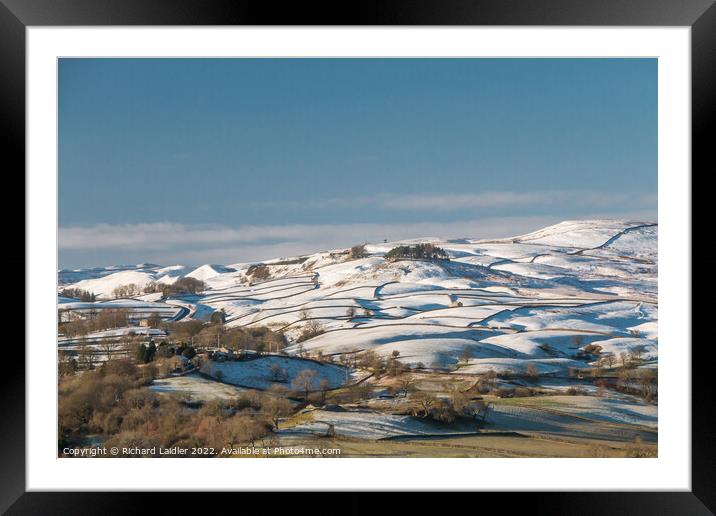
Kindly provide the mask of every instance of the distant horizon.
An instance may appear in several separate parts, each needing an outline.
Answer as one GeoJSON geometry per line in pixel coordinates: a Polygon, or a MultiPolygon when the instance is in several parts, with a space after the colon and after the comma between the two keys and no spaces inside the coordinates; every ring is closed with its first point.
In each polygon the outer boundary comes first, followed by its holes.
{"type": "Polygon", "coordinates": [[[140,263],[196,265],[252,262],[346,247],[367,241],[377,243],[415,238],[508,238],[567,220],[601,218],[657,221],[657,59],[59,59],[59,269],[76,269],[140,263]]]}
{"type": "Polygon", "coordinates": [[[363,241],[359,242],[353,241],[349,244],[330,248],[309,250],[291,255],[267,256],[245,261],[205,262],[191,262],[187,263],[175,261],[163,262],[156,262],[149,260],[135,262],[95,264],[84,267],[61,267],[57,270],[63,271],[84,270],[96,268],[103,269],[114,267],[125,267],[154,266],[167,267],[179,265],[194,269],[207,265],[231,266],[246,263],[260,262],[306,255],[345,249],[357,244],[376,245],[412,240],[426,240],[436,239],[441,240],[464,239],[477,241],[495,239],[507,239],[527,234],[564,222],[575,222],[599,220],[611,220],[635,223],[654,224],[658,225],[658,219],[646,219],[637,217],[620,219],[615,218],[567,219],[551,224],[544,225],[518,234],[498,235],[487,237],[462,236],[444,237],[437,235],[425,235],[381,241],[363,241]]]}

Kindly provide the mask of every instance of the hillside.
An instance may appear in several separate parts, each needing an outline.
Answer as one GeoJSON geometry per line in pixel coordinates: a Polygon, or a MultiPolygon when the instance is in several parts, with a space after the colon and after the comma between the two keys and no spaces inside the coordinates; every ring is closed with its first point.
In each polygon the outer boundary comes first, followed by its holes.
{"type": "Polygon", "coordinates": [[[101,299],[108,299],[116,287],[130,283],[143,286],[152,281],[172,282],[184,275],[205,281],[206,291],[189,299],[155,300],[165,306],[167,302],[187,308],[176,317],[208,318],[212,311],[225,310],[227,326],[267,326],[285,333],[291,342],[287,353],[336,354],[369,349],[388,357],[397,352],[399,360],[411,366],[474,373],[491,369],[523,373],[532,362],[540,374],[563,375],[571,368],[589,367],[583,348],[592,344],[617,355],[638,345],[652,362],[657,362],[657,224],[639,221],[596,220],[592,221],[568,221],[527,234],[503,239],[420,239],[366,245],[364,258],[350,259],[346,248],[297,257],[286,257],[265,261],[260,276],[254,264],[204,265],[193,270],[182,266],[163,267],[151,265],[58,272],[62,288],[73,287],[94,292],[101,299]],[[446,251],[450,260],[384,260],[384,255],[394,247],[428,241],[446,251]],[[306,325],[318,323],[321,333],[298,343],[306,325]]]}

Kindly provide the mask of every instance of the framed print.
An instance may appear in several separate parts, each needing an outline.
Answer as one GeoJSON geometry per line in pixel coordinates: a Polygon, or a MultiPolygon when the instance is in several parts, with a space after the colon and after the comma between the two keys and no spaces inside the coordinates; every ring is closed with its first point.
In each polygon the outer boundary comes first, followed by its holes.
{"type": "Polygon", "coordinates": [[[702,217],[692,210],[692,171],[714,162],[705,136],[713,108],[715,8],[708,2],[593,5],[467,2],[364,5],[350,18],[314,8],[272,13],[247,3],[161,5],[5,1],[2,8],[4,112],[9,144],[26,176],[26,368],[10,365],[5,387],[5,508],[11,513],[48,512],[50,507],[121,506],[115,493],[89,499],[82,491],[549,491],[547,513],[585,506],[598,513],[652,507],[663,513],[710,513],[716,503],[708,476],[714,458],[708,423],[708,356],[695,337],[692,312],[705,305],[692,302],[692,241],[702,217]]]}

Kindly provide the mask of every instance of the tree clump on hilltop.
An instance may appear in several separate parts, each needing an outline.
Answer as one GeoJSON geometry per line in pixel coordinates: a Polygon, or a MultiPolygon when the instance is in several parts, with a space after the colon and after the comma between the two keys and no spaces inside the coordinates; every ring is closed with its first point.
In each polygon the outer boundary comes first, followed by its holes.
{"type": "Polygon", "coordinates": [[[359,244],[350,248],[348,255],[351,260],[364,258],[368,256],[368,253],[364,244],[359,244]]]}
{"type": "Polygon", "coordinates": [[[153,282],[146,285],[143,290],[144,294],[161,292],[163,297],[168,297],[171,295],[192,294],[196,294],[205,290],[206,285],[203,281],[190,277],[181,277],[172,284],[164,284],[153,282]]]}
{"type": "Polygon", "coordinates": [[[131,298],[135,296],[140,295],[141,291],[140,287],[136,284],[132,283],[133,284],[121,285],[115,288],[112,293],[112,297],[116,299],[131,298]]]}
{"type": "Polygon", "coordinates": [[[429,243],[415,244],[417,245],[408,246],[404,245],[393,248],[385,255],[385,259],[389,261],[396,261],[405,259],[422,260],[449,260],[449,255],[444,249],[429,243]]]}
{"type": "Polygon", "coordinates": [[[266,264],[255,264],[250,266],[247,270],[246,275],[251,277],[253,281],[264,281],[270,279],[271,275],[269,268],[266,264]]]}
{"type": "Polygon", "coordinates": [[[315,320],[310,320],[303,328],[301,334],[297,337],[296,342],[300,343],[322,334],[325,333],[325,329],[319,321],[315,320]]]}
{"type": "Polygon", "coordinates": [[[165,296],[169,294],[196,294],[206,289],[206,285],[203,281],[189,277],[183,277],[178,280],[164,289],[165,296]]]}
{"type": "Polygon", "coordinates": [[[77,299],[83,302],[94,302],[96,299],[96,295],[89,291],[76,288],[64,288],[58,295],[69,298],[77,299]]]}

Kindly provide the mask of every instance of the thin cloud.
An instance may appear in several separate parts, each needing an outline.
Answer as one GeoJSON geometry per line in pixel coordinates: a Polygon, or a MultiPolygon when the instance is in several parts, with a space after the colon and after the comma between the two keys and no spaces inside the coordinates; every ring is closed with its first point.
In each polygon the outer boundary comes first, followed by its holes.
{"type": "Polygon", "coordinates": [[[633,195],[626,193],[584,191],[574,190],[545,190],[529,192],[505,191],[491,191],[464,193],[418,194],[402,194],[382,193],[370,196],[338,197],[299,200],[293,199],[272,200],[257,202],[253,205],[262,208],[285,208],[307,210],[331,209],[345,206],[379,209],[387,211],[415,211],[450,212],[470,210],[476,211],[492,209],[513,208],[537,208],[559,204],[565,207],[577,207],[593,209],[604,209],[622,205],[627,202],[631,206],[647,207],[656,205],[656,194],[633,195]]]}
{"type": "Polygon", "coordinates": [[[61,227],[59,234],[59,248],[67,250],[90,249],[123,249],[129,247],[152,249],[164,249],[184,246],[234,244],[262,244],[285,242],[303,242],[310,243],[365,240],[413,238],[423,236],[473,236],[487,233],[487,237],[497,236],[495,231],[534,225],[556,220],[552,217],[514,217],[501,219],[485,219],[451,222],[428,222],[401,224],[358,223],[332,224],[261,225],[233,227],[213,225],[189,225],[166,222],[119,225],[101,224],[88,227],[61,227]]]}
{"type": "MultiPolygon", "coordinates": [[[[84,254],[96,256],[99,251],[113,256],[126,256],[129,251],[136,262],[149,261],[160,263],[183,263],[187,264],[218,263],[229,264],[292,256],[346,247],[357,243],[391,241],[416,238],[470,238],[474,239],[508,237],[526,233],[561,221],[562,217],[546,216],[527,216],[523,217],[489,217],[450,222],[395,223],[387,224],[365,223],[331,224],[260,225],[233,227],[216,225],[191,225],[166,222],[119,225],[101,224],[88,227],[61,227],[59,231],[59,247],[62,254],[80,257],[84,254]]],[[[615,214],[595,212],[585,218],[623,218],[633,220],[656,220],[655,209],[615,214]]]]}

